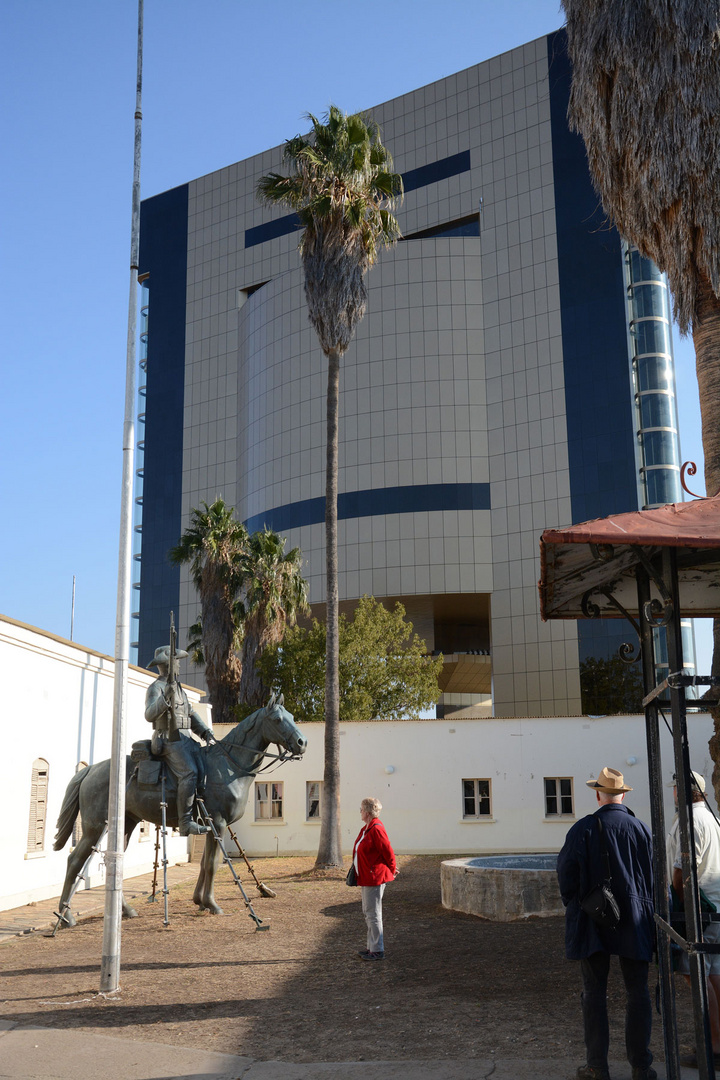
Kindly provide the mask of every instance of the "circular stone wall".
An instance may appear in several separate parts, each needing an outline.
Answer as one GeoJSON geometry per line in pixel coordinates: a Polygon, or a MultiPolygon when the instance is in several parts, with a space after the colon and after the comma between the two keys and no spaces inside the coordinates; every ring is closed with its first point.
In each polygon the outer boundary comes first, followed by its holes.
{"type": "Polygon", "coordinates": [[[564,913],[556,875],[557,854],[528,854],[473,857],[445,861],[441,865],[441,892],[443,907],[480,916],[495,921],[511,921],[532,916],[552,916],[564,913]]]}

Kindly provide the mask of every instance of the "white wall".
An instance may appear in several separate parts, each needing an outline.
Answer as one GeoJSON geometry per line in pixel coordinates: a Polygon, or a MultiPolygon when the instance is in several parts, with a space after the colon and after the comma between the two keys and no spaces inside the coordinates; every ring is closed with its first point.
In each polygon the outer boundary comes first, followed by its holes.
{"type": "MultiPolygon", "coordinates": [[[[650,824],[645,728],[642,716],[620,716],[594,719],[586,717],[444,720],[341,724],[342,846],[348,853],[361,826],[359,807],[361,797],[376,796],[383,802],[382,818],[396,851],[403,853],[434,853],[557,852],[572,821],[596,809],[594,792],[585,785],[605,765],[620,769],[634,790],[625,799],[637,816],[650,824]],[[490,778],[492,782],[492,820],[463,820],[462,779],[490,778]],[[543,777],[574,777],[575,817],[546,818],[543,777]],[[637,758],[637,764],[627,765],[628,758],[637,758]]],[[[310,744],[302,762],[288,762],[266,779],[284,782],[284,820],[254,823],[254,792],[236,832],[241,843],[251,854],[316,853],[320,824],[305,822],[305,781],[322,780],[324,724],[305,724],[302,729],[310,744]]],[[[706,714],[688,717],[692,765],[709,779],[712,767],[706,745],[713,729],[706,714]]],[[[670,736],[664,728],[661,737],[664,782],[670,782],[674,769],[670,736]]],[[[665,788],[668,829],[673,813],[671,788],[665,788]]]]}
{"type": "MultiPolygon", "coordinates": [[[[0,788],[4,796],[3,823],[0,833],[0,865],[3,871],[0,887],[0,911],[61,894],[71,842],[59,853],[52,850],[56,823],[66,788],[80,761],[92,764],[110,756],[112,729],[114,661],[109,657],[0,615],[0,680],[4,701],[4,752],[0,760],[0,788]],[[48,804],[43,852],[27,855],[32,764],[40,757],[49,763],[48,804]]],[[[131,666],[129,674],[126,748],[135,740],[149,737],[151,730],[144,718],[144,691],[157,675],[131,666]]],[[[124,870],[127,878],[150,871],[153,862],[154,828],[150,839],[139,841],[136,830],[125,857],[124,870]]],[[[169,838],[170,864],[187,861],[188,840],[178,837],[169,838]]],[[[93,858],[87,887],[101,884],[105,875],[99,856],[93,858]]],[[[193,701],[198,695],[188,691],[193,701]]]]}

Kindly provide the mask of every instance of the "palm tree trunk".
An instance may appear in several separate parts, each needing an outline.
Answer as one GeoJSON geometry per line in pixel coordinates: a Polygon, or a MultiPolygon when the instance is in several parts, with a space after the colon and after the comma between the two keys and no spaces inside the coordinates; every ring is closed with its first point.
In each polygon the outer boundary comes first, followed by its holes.
{"type": "Polygon", "coordinates": [[[240,682],[239,699],[241,704],[258,708],[265,704],[269,697],[269,692],[262,680],[257,668],[256,661],[262,650],[260,642],[254,628],[246,621],[242,657],[242,673],[240,682]]]}
{"type": "Polygon", "coordinates": [[[326,502],[325,515],[326,537],[326,670],[325,693],[325,761],[321,832],[316,867],[342,866],[342,853],[340,827],[339,699],[339,605],[337,527],[339,388],[340,353],[333,351],[328,354],[326,477],[326,502]]]}
{"type": "MultiPolygon", "coordinates": [[[[706,494],[711,497],[720,492],[720,376],[720,301],[715,295],[708,280],[702,276],[698,289],[693,324],[693,338],[696,355],[696,366],[701,410],[706,494]]],[[[720,794],[720,708],[710,709],[714,724],[714,733],[709,742],[710,754],[714,764],[712,781],[717,798],[720,794]]],[[[711,669],[712,675],[720,675],[720,619],[715,617],[713,631],[713,655],[711,669]]],[[[714,696],[717,690],[711,688],[709,693],[714,696]]]]}

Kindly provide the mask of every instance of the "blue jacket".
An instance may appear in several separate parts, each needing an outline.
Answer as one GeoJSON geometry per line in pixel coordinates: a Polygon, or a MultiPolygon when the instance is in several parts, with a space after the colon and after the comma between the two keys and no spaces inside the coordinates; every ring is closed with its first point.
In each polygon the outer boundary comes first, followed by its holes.
{"type": "Polygon", "coordinates": [[[556,863],[561,896],[566,908],[566,954],[569,959],[582,959],[600,951],[629,958],[647,961],[652,959],[655,941],[653,902],[652,840],[647,826],[638,820],[629,808],[618,802],[603,805],[595,814],[581,818],[569,831],[556,863]],[[599,832],[596,822],[598,816],[602,819],[604,841],[609,855],[611,874],[611,886],[620,910],[620,923],[614,930],[598,927],[580,907],[580,899],[605,879],[599,832]]]}

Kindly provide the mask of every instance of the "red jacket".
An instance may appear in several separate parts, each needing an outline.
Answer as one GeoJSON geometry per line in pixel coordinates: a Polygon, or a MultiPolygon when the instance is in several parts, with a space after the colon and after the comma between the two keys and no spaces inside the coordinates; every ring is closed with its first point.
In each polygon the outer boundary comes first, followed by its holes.
{"type": "Polygon", "coordinates": [[[359,886],[374,886],[394,880],[396,860],[385,829],[379,818],[373,818],[361,831],[355,842],[353,850],[353,862],[357,854],[357,873],[359,886]]]}

